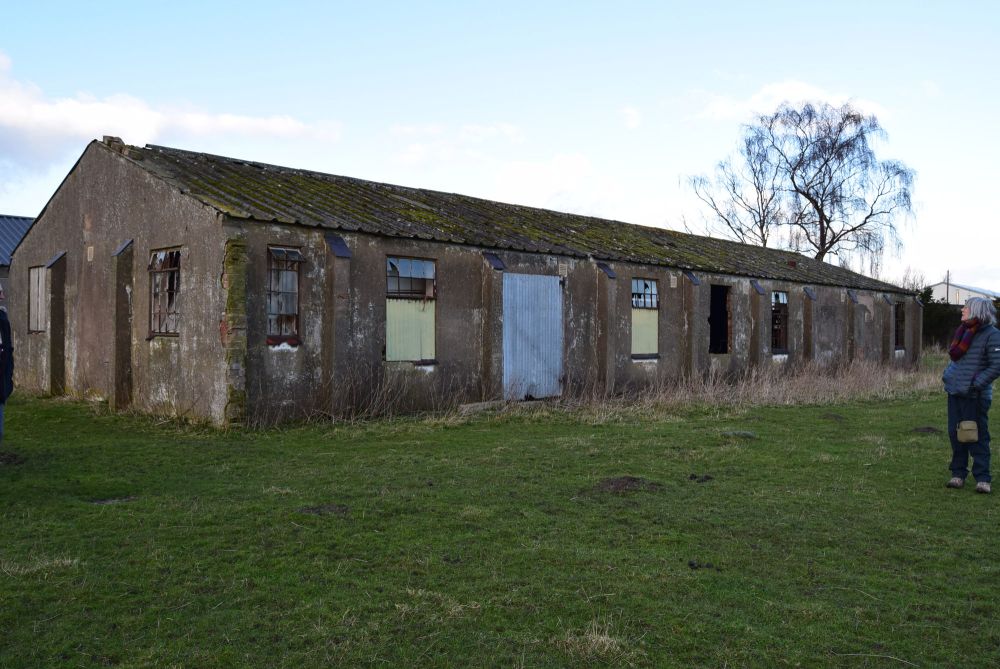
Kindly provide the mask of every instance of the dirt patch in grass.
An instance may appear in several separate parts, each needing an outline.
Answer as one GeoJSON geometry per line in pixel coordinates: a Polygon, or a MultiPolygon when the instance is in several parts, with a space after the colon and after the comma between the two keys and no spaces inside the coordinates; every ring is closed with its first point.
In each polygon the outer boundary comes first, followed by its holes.
{"type": "Polygon", "coordinates": [[[603,479],[594,486],[593,491],[601,493],[612,493],[619,494],[642,491],[654,492],[663,489],[662,484],[639,477],[629,476],[618,477],[603,479]]]}
{"type": "Polygon", "coordinates": [[[847,419],[842,415],[830,412],[822,414],[821,418],[825,420],[830,420],[836,422],[842,422],[847,419]]]}
{"type": "Polygon", "coordinates": [[[939,434],[943,431],[938,428],[931,426],[921,426],[913,429],[912,431],[916,433],[927,434],[939,434]]]}
{"type": "Polygon", "coordinates": [[[13,466],[22,464],[24,462],[24,458],[13,452],[7,451],[0,451],[0,466],[13,466]]]}
{"type": "Polygon", "coordinates": [[[709,474],[700,475],[693,473],[689,475],[688,480],[694,481],[698,483],[705,483],[714,479],[714,477],[709,474]]]}
{"type": "Polygon", "coordinates": [[[304,507],[297,510],[301,513],[312,515],[334,515],[345,516],[349,513],[349,509],[346,505],[330,503],[332,504],[327,504],[309,507],[304,507]]]}

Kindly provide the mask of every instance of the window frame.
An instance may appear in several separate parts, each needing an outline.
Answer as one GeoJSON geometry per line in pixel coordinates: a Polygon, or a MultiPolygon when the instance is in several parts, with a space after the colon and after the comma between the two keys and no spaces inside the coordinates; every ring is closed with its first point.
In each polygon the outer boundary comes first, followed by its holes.
{"type": "Polygon", "coordinates": [[[268,245],[267,250],[267,279],[265,295],[265,334],[267,346],[276,346],[285,344],[298,347],[302,342],[301,335],[301,297],[302,265],[306,260],[300,248],[281,245],[268,245]],[[271,312],[272,301],[278,302],[277,296],[294,294],[294,314],[287,313],[271,312]],[[276,288],[273,282],[275,272],[289,273],[294,272],[296,276],[294,293],[281,289],[281,280],[276,288]],[[293,316],[292,332],[282,333],[283,326],[279,325],[276,332],[272,328],[272,315],[280,322],[282,317],[293,316]],[[294,266],[294,270],[286,267],[275,267],[276,263],[286,263],[294,266]]]}
{"type": "Polygon", "coordinates": [[[431,258],[386,254],[385,283],[386,314],[385,325],[386,340],[382,358],[388,362],[409,362],[416,365],[431,365],[437,363],[436,357],[437,321],[436,313],[438,296],[437,285],[437,259],[431,258]],[[434,355],[430,358],[415,359],[390,357],[388,338],[390,330],[389,316],[390,312],[389,300],[420,301],[432,310],[431,314],[433,334],[432,346],[434,355]],[[420,263],[422,276],[415,276],[413,262],[420,263]],[[421,281],[419,291],[414,286],[413,281],[421,281]],[[402,275],[403,269],[410,267],[410,274],[402,275]],[[407,289],[402,288],[402,279],[407,279],[407,289]],[[395,266],[396,275],[390,273],[395,266]],[[429,267],[430,276],[427,276],[429,267]],[[394,279],[397,285],[393,286],[394,279]]]}
{"type": "Polygon", "coordinates": [[[789,295],[787,291],[783,291],[771,290],[771,351],[772,355],[787,355],[789,352],[789,302],[788,304],[789,295]],[[776,346],[775,337],[776,331],[781,333],[779,339],[784,340],[777,342],[781,345],[776,346]],[[780,331],[776,327],[776,318],[782,320],[780,331]],[[775,301],[775,298],[780,295],[784,295],[784,301],[775,301]]]}
{"type": "Polygon", "coordinates": [[[659,358],[659,308],[660,304],[657,279],[645,277],[631,277],[631,317],[632,339],[630,343],[630,355],[633,360],[654,360],[659,358]],[[635,342],[636,322],[636,310],[643,313],[652,311],[656,313],[653,322],[655,330],[655,351],[636,352],[635,342]]]}
{"type": "Polygon", "coordinates": [[[708,351],[710,355],[728,355],[732,353],[732,329],[733,325],[732,312],[732,286],[727,284],[710,284],[709,305],[709,342],[708,351]],[[724,300],[721,304],[717,304],[716,297],[719,293],[724,296],[724,300]],[[722,316],[725,320],[721,323],[715,322],[716,316],[722,316]],[[724,332],[724,340],[720,341],[717,337],[720,332],[724,332]],[[719,350],[720,345],[723,350],[719,350]]]}
{"type": "Polygon", "coordinates": [[[905,351],[905,340],[906,318],[905,304],[896,301],[893,305],[894,337],[894,351],[905,351]]]}
{"type": "Polygon", "coordinates": [[[417,257],[393,255],[386,255],[386,297],[393,299],[406,299],[433,300],[437,299],[436,267],[437,261],[433,259],[417,257]],[[417,262],[425,265],[429,265],[432,271],[432,276],[419,277],[411,275],[404,276],[399,272],[394,278],[389,272],[393,260],[397,261],[397,273],[407,263],[417,262]],[[423,282],[423,291],[409,290],[402,290],[400,286],[404,278],[411,284],[415,279],[423,282]],[[393,278],[398,282],[395,290],[392,289],[392,282],[393,278]],[[428,293],[426,281],[430,279],[430,292],[428,293]]]}
{"type": "Polygon", "coordinates": [[[180,311],[182,252],[182,247],[169,247],[150,251],[150,258],[147,268],[149,280],[148,340],[157,337],[178,337],[180,332],[181,309],[180,311]],[[176,265],[169,267],[156,267],[156,259],[158,254],[165,254],[165,259],[176,257],[176,265]],[[165,295],[165,308],[161,310],[154,308],[164,300],[165,295]],[[166,286],[160,285],[159,280],[161,275],[166,277],[166,286]],[[167,329],[171,318],[173,319],[174,329],[167,329]],[[173,290],[170,289],[171,281],[171,275],[174,275],[173,290]],[[158,325],[154,328],[154,319],[158,320],[158,325]]]}
{"type": "Polygon", "coordinates": [[[29,284],[28,297],[28,334],[47,332],[48,327],[48,320],[46,311],[44,307],[45,299],[45,289],[46,267],[42,265],[28,267],[28,280],[29,284]],[[36,288],[36,276],[40,278],[39,284],[36,288]],[[37,321],[32,319],[37,317],[37,321]]]}

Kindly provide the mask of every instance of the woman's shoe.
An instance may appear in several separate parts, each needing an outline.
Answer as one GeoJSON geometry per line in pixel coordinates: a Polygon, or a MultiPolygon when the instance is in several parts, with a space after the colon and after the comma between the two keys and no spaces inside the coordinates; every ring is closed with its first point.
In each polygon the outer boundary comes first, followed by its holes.
{"type": "Polygon", "coordinates": [[[991,482],[978,482],[975,489],[977,493],[990,494],[991,492],[991,482]]]}
{"type": "Polygon", "coordinates": [[[965,479],[957,477],[953,477],[946,483],[946,487],[951,488],[962,488],[964,485],[965,479]]]}

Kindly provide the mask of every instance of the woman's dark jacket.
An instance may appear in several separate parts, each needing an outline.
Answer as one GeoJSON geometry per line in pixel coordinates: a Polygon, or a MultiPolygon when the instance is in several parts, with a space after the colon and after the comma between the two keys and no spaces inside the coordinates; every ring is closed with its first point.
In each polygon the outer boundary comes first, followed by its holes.
{"type": "Polygon", "coordinates": [[[1000,377],[1000,330],[991,325],[977,331],[968,350],[959,360],[950,362],[944,371],[942,379],[947,393],[962,396],[975,395],[983,392],[992,397],[991,387],[994,380],[1000,377]]]}
{"type": "Polygon", "coordinates": [[[14,365],[13,356],[13,347],[10,324],[7,314],[5,310],[0,309],[0,338],[2,338],[2,344],[0,344],[0,403],[5,403],[7,399],[13,391],[13,369],[14,365]]]}

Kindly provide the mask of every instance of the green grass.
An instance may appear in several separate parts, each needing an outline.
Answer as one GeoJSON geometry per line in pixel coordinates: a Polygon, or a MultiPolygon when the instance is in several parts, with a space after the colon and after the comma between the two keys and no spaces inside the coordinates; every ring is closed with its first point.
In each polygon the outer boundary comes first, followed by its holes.
{"type": "Polygon", "coordinates": [[[944,395],[925,391],[897,401],[817,407],[756,408],[742,411],[690,409],[644,419],[545,409],[523,413],[225,432],[107,414],[82,404],[14,398],[8,408],[6,449],[24,460],[0,465],[0,667],[412,667],[647,667],[888,667],[995,666],[1000,664],[1000,560],[997,497],[944,489],[950,452],[945,435],[913,432],[919,426],[945,427],[944,395]],[[659,485],[627,492],[605,492],[602,480],[623,476],[637,476],[659,485]]]}

